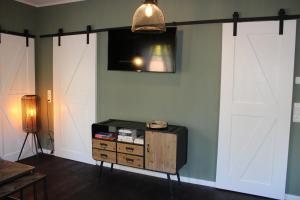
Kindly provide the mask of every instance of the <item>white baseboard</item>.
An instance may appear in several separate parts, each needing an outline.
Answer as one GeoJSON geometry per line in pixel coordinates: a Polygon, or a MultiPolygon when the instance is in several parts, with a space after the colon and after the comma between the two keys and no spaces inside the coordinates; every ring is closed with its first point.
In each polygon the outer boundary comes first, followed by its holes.
{"type": "Polygon", "coordinates": [[[285,195],[285,200],[300,200],[300,196],[299,196],[288,194],[285,195]]]}
{"type": "Polygon", "coordinates": [[[216,183],[214,181],[210,181],[201,179],[197,179],[188,177],[181,177],[182,182],[183,182],[199,185],[204,186],[211,187],[215,188],[216,187],[216,183]]]}
{"type": "MultiPolygon", "coordinates": [[[[17,161],[18,159],[19,152],[16,152],[9,154],[3,157],[3,159],[13,161],[17,161]]],[[[34,155],[34,153],[30,151],[23,151],[21,156],[20,159],[20,160],[25,159],[34,155]]]]}
{"type": "MultiPolygon", "coordinates": [[[[140,174],[147,175],[155,177],[167,179],[167,177],[165,173],[162,173],[145,170],[128,167],[123,166],[114,164],[114,168],[117,169],[140,174]]],[[[188,183],[205,186],[210,187],[215,187],[215,182],[206,180],[192,178],[188,177],[180,176],[182,182],[188,183]]],[[[173,175],[171,177],[172,180],[177,180],[177,176],[173,175]]],[[[110,164],[108,163],[104,163],[105,168],[106,167],[110,167],[110,164]]]]}

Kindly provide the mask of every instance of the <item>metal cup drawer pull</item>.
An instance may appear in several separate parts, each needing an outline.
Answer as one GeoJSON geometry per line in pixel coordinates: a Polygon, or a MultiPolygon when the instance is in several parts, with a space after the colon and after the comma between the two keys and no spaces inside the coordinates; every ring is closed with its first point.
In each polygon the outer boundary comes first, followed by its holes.
{"type": "Polygon", "coordinates": [[[126,158],[126,161],[129,163],[134,163],[134,159],[126,158]]]}
{"type": "Polygon", "coordinates": [[[126,151],[133,152],[134,150],[134,148],[130,147],[126,147],[126,151]]]}
{"type": "Polygon", "coordinates": [[[105,159],[108,158],[108,155],[104,154],[100,154],[100,157],[105,159]]]}
{"type": "Polygon", "coordinates": [[[99,139],[93,139],[93,144],[92,142],[93,148],[101,149],[105,150],[114,151],[116,150],[116,143],[114,141],[110,141],[99,139]]]}
{"type": "Polygon", "coordinates": [[[100,146],[105,147],[109,146],[105,143],[100,143],[100,146]]]}
{"type": "Polygon", "coordinates": [[[144,154],[144,146],[142,145],[128,144],[122,143],[118,143],[117,146],[117,151],[121,153],[127,153],[133,155],[143,156],[144,154]]]}

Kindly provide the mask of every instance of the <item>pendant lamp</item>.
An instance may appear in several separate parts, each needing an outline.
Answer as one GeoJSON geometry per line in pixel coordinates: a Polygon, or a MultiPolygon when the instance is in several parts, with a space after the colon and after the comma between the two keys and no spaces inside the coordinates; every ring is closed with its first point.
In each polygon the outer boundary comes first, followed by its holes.
{"type": "Polygon", "coordinates": [[[136,10],[133,17],[132,24],[132,29],[131,27],[132,32],[146,32],[144,33],[150,32],[161,33],[166,31],[165,20],[162,10],[157,6],[157,0],[145,0],[145,2],[138,8],[136,10]]]}

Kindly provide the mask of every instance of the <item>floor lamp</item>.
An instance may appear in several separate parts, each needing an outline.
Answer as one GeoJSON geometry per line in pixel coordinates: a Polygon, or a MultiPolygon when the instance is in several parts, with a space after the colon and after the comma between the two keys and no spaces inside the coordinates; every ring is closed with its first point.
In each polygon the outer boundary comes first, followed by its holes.
{"type": "Polygon", "coordinates": [[[36,152],[37,157],[38,155],[38,149],[39,147],[43,156],[43,153],[40,141],[38,137],[38,113],[38,96],[36,95],[26,95],[21,98],[22,110],[22,124],[23,130],[26,134],[26,136],[21,149],[20,153],[18,157],[18,162],[20,158],[26,142],[29,135],[32,134],[35,146],[36,152]]]}

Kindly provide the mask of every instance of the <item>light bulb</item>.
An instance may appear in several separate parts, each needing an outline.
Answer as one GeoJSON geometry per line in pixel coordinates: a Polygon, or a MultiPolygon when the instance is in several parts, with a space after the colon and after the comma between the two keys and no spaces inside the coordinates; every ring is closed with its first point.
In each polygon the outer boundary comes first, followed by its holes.
{"type": "Polygon", "coordinates": [[[35,116],[35,112],[36,113],[34,109],[30,108],[32,109],[28,109],[27,112],[27,117],[31,117],[35,116]]]}
{"type": "Polygon", "coordinates": [[[144,63],[143,58],[136,56],[138,57],[133,58],[133,61],[132,61],[135,66],[139,67],[143,66],[144,63]]]}
{"type": "Polygon", "coordinates": [[[32,108],[30,111],[30,115],[33,117],[35,114],[35,112],[32,108]]]}
{"type": "Polygon", "coordinates": [[[152,17],[153,13],[153,9],[151,4],[147,4],[145,10],[145,14],[148,18],[152,17]]]}

